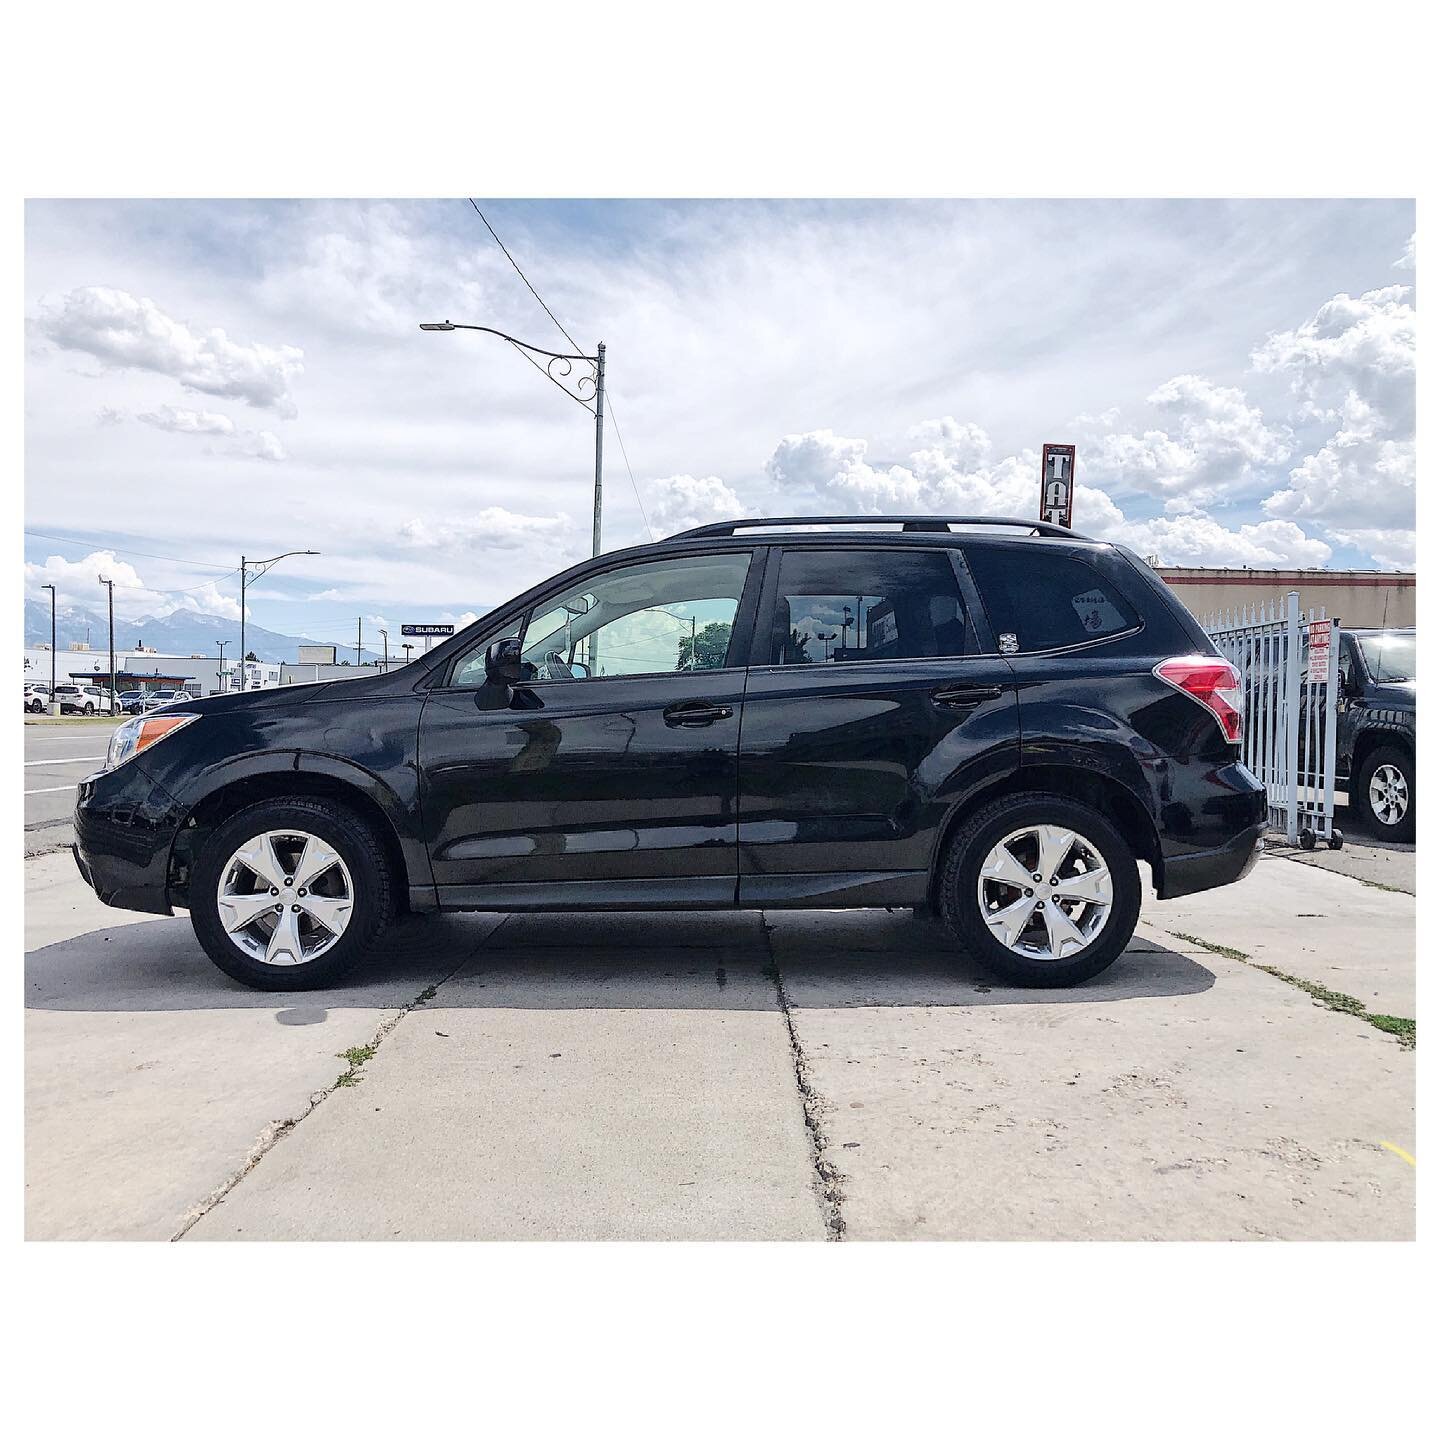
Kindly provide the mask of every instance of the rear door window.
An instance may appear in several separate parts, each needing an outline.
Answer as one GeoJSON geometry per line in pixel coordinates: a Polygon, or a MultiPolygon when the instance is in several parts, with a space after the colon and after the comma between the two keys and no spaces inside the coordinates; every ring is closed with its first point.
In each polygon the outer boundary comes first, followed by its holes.
{"type": "Polygon", "coordinates": [[[827,664],[965,655],[977,649],[951,558],[944,551],[918,550],[788,549],[781,556],[767,663],[779,665],[827,664]]]}
{"type": "Polygon", "coordinates": [[[1128,601],[1092,567],[1075,557],[1046,551],[1038,546],[1031,549],[976,546],[966,551],[966,562],[975,580],[1002,653],[1023,653],[1066,648],[1134,630],[1140,621],[1128,601]]]}

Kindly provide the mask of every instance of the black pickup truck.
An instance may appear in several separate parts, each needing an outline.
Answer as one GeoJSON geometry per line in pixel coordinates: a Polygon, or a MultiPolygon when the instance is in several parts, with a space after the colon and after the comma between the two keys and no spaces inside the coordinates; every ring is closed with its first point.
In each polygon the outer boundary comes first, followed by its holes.
{"type": "Polygon", "coordinates": [[[1348,787],[1350,816],[1383,838],[1412,842],[1415,834],[1416,631],[1412,629],[1342,629],[1338,665],[1340,680],[1337,708],[1336,759],[1337,779],[1348,787]]]}

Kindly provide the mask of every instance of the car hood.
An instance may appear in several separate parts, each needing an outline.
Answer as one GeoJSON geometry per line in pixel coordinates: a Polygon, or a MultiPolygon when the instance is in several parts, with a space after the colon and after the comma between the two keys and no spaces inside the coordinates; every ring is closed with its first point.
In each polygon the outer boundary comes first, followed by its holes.
{"type": "Polygon", "coordinates": [[[197,698],[186,698],[166,704],[148,713],[159,714],[174,711],[206,715],[265,709],[302,704],[316,700],[360,700],[379,693],[393,693],[396,688],[394,673],[389,676],[364,675],[250,690],[197,698]]]}
{"type": "Polygon", "coordinates": [[[1368,698],[1373,705],[1399,709],[1416,709],[1416,681],[1407,681],[1373,685],[1368,698]]]}

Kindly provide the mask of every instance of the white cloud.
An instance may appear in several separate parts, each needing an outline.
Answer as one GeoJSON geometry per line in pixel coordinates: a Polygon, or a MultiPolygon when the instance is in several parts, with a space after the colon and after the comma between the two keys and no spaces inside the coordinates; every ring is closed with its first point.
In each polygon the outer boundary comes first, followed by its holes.
{"type": "Polygon", "coordinates": [[[1386,416],[1391,426],[1413,431],[1416,330],[1414,307],[1407,301],[1410,287],[1396,285],[1366,292],[1356,298],[1341,292],[1321,306],[1310,320],[1292,330],[1273,333],[1250,354],[1254,371],[1288,376],[1294,393],[1319,408],[1353,392],[1386,416]]]}
{"type": "Polygon", "coordinates": [[[57,606],[71,606],[104,614],[108,596],[98,577],[104,576],[114,582],[114,605],[116,616],[127,621],[147,616],[161,617],[182,609],[239,619],[239,602],[212,582],[180,592],[168,592],[150,587],[132,565],[116,556],[113,551],[101,549],[74,561],[52,554],[42,563],[27,562],[24,567],[24,590],[26,598],[49,602],[45,584],[55,585],[57,606]]]}
{"type": "Polygon", "coordinates": [[[682,473],[649,481],[644,488],[647,515],[651,529],[657,539],[705,524],[743,517],[747,512],[735,492],[717,476],[696,477],[682,473]]]}
{"type": "Polygon", "coordinates": [[[1368,554],[1376,567],[1385,570],[1414,570],[1416,561],[1416,535],[1414,529],[1372,529],[1340,530],[1332,532],[1335,538],[1345,544],[1351,545],[1368,554]]]}
{"type": "Polygon", "coordinates": [[[1416,263],[1416,234],[1412,232],[1400,257],[1392,263],[1392,268],[1404,270],[1414,270],[1416,263]]]}
{"type": "Polygon", "coordinates": [[[166,404],[159,407],[156,411],[138,413],[136,418],[142,422],[162,430],[178,434],[221,435],[233,435],[237,429],[234,423],[228,416],[208,411],[188,409],[166,404]]]}
{"type": "Polygon", "coordinates": [[[1290,470],[1287,487],[1272,493],[1263,505],[1268,514],[1347,528],[1413,529],[1415,501],[1415,315],[1407,287],[1395,286],[1368,292],[1356,299],[1342,293],[1320,307],[1313,319],[1294,330],[1271,335],[1252,357],[1256,370],[1284,373],[1311,415],[1337,425],[1330,438],[1290,470]]]}
{"type": "Polygon", "coordinates": [[[254,407],[272,409],[284,417],[296,414],[289,383],[303,371],[303,351],[290,345],[238,344],[217,327],[201,333],[170,317],[152,301],[109,287],[87,286],[41,302],[35,330],[57,347],[84,353],[115,369],[134,369],[169,376],[187,389],[242,401],[254,407]]]}
{"type": "Polygon", "coordinates": [[[1169,500],[1178,497],[1191,508],[1248,485],[1257,473],[1288,458],[1293,440],[1287,429],[1270,425],[1239,389],[1214,384],[1192,373],[1171,378],[1148,396],[1148,403],[1173,420],[1174,430],[1148,429],[1138,434],[1113,429],[1116,422],[1109,413],[1101,419],[1101,430],[1084,449],[1083,464],[1092,482],[1109,485],[1123,493],[1149,494],[1169,500]]]}
{"type": "Polygon", "coordinates": [[[284,461],[288,456],[278,437],[270,430],[255,431],[239,428],[230,417],[219,413],[165,404],[158,407],[155,411],[138,413],[136,418],[147,425],[173,434],[221,437],[230,442],[222,447],[223,453],[274,462],[284,461]]]}
{"type": "Polygon", "coordinates": [[[544,516],[528,515],[493,506],[466,516],[437,522],[413,517],[398,526],[398,542],[407,549],[476,557],[490,550],[547,549],[559,560],[578,551],[580,541],[572,521],[565,515],[544,516]]]}
{"type": "MultiPolygon", "coordinates": [[[[1333,552],[1331,545],[1307,535],[1298,525],[1287,521],[1271,520],[1230,529],[1206,515],[1184,515],[1123,523],[1104,536],[1122,542],[1143,556],[1156,555],[1163,564],[1216,567],[1318,567],[1327,564],[1333,552]]],[[[1101,528],[1082,525],[1098,535],[1101,528]]]]}

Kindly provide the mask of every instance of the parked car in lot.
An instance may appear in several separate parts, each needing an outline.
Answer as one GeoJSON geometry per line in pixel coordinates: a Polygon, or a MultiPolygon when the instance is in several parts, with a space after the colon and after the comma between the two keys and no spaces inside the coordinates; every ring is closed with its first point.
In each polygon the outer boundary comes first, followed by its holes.
{"type": "Polygon", "coordinates": [[[1253,866],[1266,813],[1263,788],[1238,760],[1238,676],[1160,579],[1128,550],[1023,519],[851,518],[727,522],[586,561],[520,595],[396,672],[358,679],[216,696],[129,720],[115,731],[105,767],[78,786],[76,861],[105,903],[160,914],[187,907],[200,943],[225,973],[260,989],[304,989],[334,981],[360,960],[399,911],[914,907],[940,914],[957,943],[1010,982],[1066,986],[1100,973],[1124,950],[1138,920],[1141,860],[1162,898],[1237,881],[1253,866]]]}
{"type": "Polygon", "coordinates": [[[56,684],[55,693],[62,714],[80,714],[88,716],[99,714],[120,713],[118,698],[102,687],[94,685],[56,684]]]}
{"type": "Polygon", "coordinates": [[[1353,629],[1341,631],[1338,664],[1340,681],[1336,704],[1336,772],[1342,784],[1348,784],[1350,813],[1377,835],[1399,841],[1413,841],[1416,827],[1416,631],[1412,629],[1353,629]]]}
{"type": "Polygon", "coordinates": [[[50,704],[50,690],[47,684],[36,682],[24,682],[24,708],[27,713],[41,714],[47,711],[50,704]]]}
{"type": "Polygon", "coordinates": [[[161,689],[149,693],[143,697],[141,709],[147,712],[173,703],[178,700],[187,698],[187,692],[182,689],[161,689]]]}
{"type": "Polygon", "coordinates": [[[145,691],[136,689],[119,692],[117,699],[122,713],[127,714],[141,713],[144,707],[145,691]]]}

